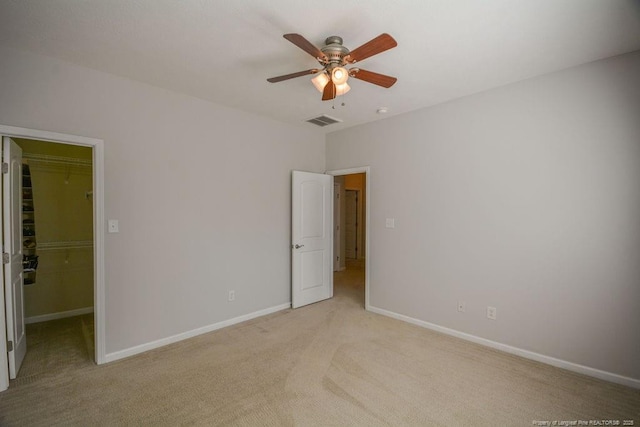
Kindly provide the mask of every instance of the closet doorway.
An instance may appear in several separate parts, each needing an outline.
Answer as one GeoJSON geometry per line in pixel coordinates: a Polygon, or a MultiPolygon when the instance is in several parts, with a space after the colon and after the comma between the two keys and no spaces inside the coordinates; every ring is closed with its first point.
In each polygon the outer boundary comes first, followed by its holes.
{"type": "MultiPolygon", "coordinates": [[[[24,375],[45,374],[48,367],[72,360],[100,364],[105,362],[104,293],[104,217],[104,149],[102,140],[71,135],[0,125],[0,135],[5,139],[9,138],[23,150],[23,162],[21,188],[22,210],[18,215],[23,244],[22,249],[24,256],[22,320],[27,324],[27,355],[15,381],[27,380],[24,375]],[[71,339],[80,350],[73,354],[66,348],[56,346],[69,344],[69,331],[74,328],[80,334],[71,339]],[[38,352],[45,347],[45,354],[56,353],[59,357],[50,364],[38,358],[38,352]],[[31,353],[37,372],[24,372],[31,353]],[[46,338],[50,332],[59,334],[52,339],[46,338]],[[29,340],[29,328],[34,335],[29,340]],[[83,343],[78,346],[78,336],[83,343]]],[[[9,319],[4,316],[10,313],[0,313],[0,391],[9,387],[9,373],[4,368],[13,348],[4,338],[9,319]]],[[[6,300],[2,291],[0,298],[1,307],[17,302],[6,300]]]]}
{"type": "MultiPolygon", "coordinates": [[[[61,353],[76,355],[75,359],[94,361],[94,329],[93,314],[94,310],[93,189],[93,171],[92,148],[20,138],[12,138],[22,150],[22,224],[24,268],[24,312],[28,344],[27,356],[18,378],[25,378],[39,370],[37,365],[46,364],[42,359],[61,353]]],[[[66,357],[57,362],[55,366],[69,368],[58,365],[71,362],[74,358],[66,357]]]]}

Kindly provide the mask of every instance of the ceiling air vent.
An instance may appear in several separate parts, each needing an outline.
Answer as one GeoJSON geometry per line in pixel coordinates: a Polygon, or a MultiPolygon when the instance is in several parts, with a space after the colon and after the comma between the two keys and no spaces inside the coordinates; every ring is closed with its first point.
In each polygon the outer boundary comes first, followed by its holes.
{"type": "Polygon", "coordinates": [[[339,123],[343,121],[326,115],[322,115],[317,117],[306,120],[308,122],[316,125],[322,127],[336,123],[339,123]]]}

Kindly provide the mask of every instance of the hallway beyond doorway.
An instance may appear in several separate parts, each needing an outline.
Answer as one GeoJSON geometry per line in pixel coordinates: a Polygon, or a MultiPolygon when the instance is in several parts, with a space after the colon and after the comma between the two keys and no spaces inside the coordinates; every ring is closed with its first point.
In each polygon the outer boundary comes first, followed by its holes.
{"type": "Polygon", "coordinates": [[[334,272],[334,296],[347,296],[352,299],[364,308],[365,306],[365,259],[346,259],[346,269],[341,271],[334,272]]]}

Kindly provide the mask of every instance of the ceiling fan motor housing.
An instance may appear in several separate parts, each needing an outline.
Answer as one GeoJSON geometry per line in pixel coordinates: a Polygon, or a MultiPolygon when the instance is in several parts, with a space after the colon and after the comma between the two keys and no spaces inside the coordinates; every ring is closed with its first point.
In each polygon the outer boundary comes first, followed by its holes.
{"type": "Polygon", "coordinates": [[[350,53],[349,49],[342,45],[343,41],[342,37],[336,36],[331,36],[325,39],[325,46],[320,49],[327,57],[326,65],[328,65],[329,72],[333,68],[337,66],[345,65],[344,57],[350,53]]]}

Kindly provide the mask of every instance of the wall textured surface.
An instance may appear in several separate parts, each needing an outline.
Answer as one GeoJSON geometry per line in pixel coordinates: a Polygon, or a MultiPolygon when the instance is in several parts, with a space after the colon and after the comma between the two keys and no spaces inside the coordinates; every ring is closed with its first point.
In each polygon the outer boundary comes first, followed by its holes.
{"type": "Polygon", "coordinates": [[[327,135],[327,170],[371,165],[371,278],[371,304],[375,307],[518,348],[640,380],[640,146],[640,51],[498,88],[423,110],[327,135]],[[497,307],[497,321],[486,318],[486,306],[497,307]],[[396,218],[396,229],[385,229],[385,218],[396,218]],[[466,313],[457,313],[457,301],[466,301],[466,313]]]}
{"type": "Polygon", "coordinates": [[[176,93],[45,57],[2,48],[3,65],[0,69],[0,124],[104,139],[105,152],[105,214],[108,219],[120,219],[120,234],[106,234],[106,354],[113,353],[282,304],[290,302],[290,177],[292,169],[321,172],[325,165],[325,136],[303,127],[287,125],[176,93]],[[235,302],[227,302],[227,290],[235,290],[235,302]]]}

